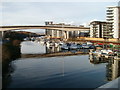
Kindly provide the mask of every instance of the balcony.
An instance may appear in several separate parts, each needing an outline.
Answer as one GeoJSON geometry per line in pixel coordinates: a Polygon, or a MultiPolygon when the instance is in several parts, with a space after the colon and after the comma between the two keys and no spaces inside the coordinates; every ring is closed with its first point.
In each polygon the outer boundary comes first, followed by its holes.
{"type": "Polygon", "coordinates": [[[115,19],[110,18],[109,20],[108,18],[105,20],[109,21],[113,21],[115,19]]]}
{"type": "Polygon", "coordinates": [[[107,16],[106,19],[114,19],[114,16],[107,16]]]}
{"type": "Polygon", "coordinates": [[[113,12],[113,9],[109,10],[111,9],[105,11],[109,12],[113,12]]]}
{"type": "Polygon", "coordinates": [[[113,18],[115,16],[111,15],[108,15],[107,18],[113,18]]]}
{"type": "Polygon", "coordinates": [[[98,35],[98,33],[93,32],[94,35],[98,35]]]}

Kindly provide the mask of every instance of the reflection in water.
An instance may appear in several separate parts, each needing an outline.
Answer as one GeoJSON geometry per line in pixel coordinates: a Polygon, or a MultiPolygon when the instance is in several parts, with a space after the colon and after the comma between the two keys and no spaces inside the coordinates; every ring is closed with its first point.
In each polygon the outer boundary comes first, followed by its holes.
{"type": "Polygon", "coordinates": [[[45,47],[45,45],[41,45],[39,42],[27,41],[23,41],[21,44],[21,53],[24,54],[44,54],[46,52],[45,47]]]}
{"type": "Polygon", "coordinates": [[[3,82],[3,88],[7,87],[5,86],[7,81],[7,84],[10,80],[10,75],[14,70],[14,69],[11,65],[11,61],[16,60],[14,59],[20,58],[21,55],[20,50],[20,46],[21,40],[12,40],[8,42],[3,44],[2,47],[2,76],[3,80],[2,78],[3,82]]]}
{"type": "Polygon", "coordinates": [[[73,53],[79,52],[79,51],[84,53],[88,53],[89,51],[89,49],[71,49],[65,50],[61,49],[61,46],[55,47],[56,46],[48,47],[46,45],[46,54],[52,53],[63,52],[69,52],[69,51],[73,53]]]}
{"type": "MultiPolygon", "coordinates": [[[[108,60],[106,58],[98,56],[92,55],[94,54],[89,54],[89,57],[90,63],[94,64],[107,63],[108,60]]],[[[92,52],[92,50],[89,51],[92,52]]]]}
{"type": "Polygon", "coordinates": [[[53,47],[47,47],[46,45],[46,54],[49,53],[54,53],[61,52],[61,48],[59,47],[51,46],[53,47]]]}
{"type": "Polygon", "coordinates": [[[114,58],[110,58],[110,60],[109,60],[107,65],[106,66],[106,76],[108,81],[110,81],[115,79],[120,76],[120,61],[118,60],[114,60],[114,58]]]}
{"type": "Polygon", "coordinates": [[[106,66],[106,77],[108,81],[111,81],[115,79],[120,76],[120,60],[115,60],[114,58],[115,56],[107,58],[103,57],[96,56],[92,54],[89,54],[89,59],[92,64],[98,64],[103,63],[107,63],[106,66]]]}
{"type": "Polygon", "coordinates": [[[92,65],[88,63],[88,55],[82,55],[80,56],[71,56],[61,57],[43,58],[34,58],[26,59],[22,58],[17,61],[15,61],[13,62],[17,68],[16,69],[12,75],[12,81],[10,85],[6,88],[81,88],[79,87],[88,88],[94,88],[106,83],[108,81],[104,81],[105,71],[105,67],[102,67],[106,64],[101,65],[97,68],[93,67],[92,65]],[[83,59],[84,57],[84,61],[83,59]],[[97,78],[94,78],[95,77],[97,78]]]}

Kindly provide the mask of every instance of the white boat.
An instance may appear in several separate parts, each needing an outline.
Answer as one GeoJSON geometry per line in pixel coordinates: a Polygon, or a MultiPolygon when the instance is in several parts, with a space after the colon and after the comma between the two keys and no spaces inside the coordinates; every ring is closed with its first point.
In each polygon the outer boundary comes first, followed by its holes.
{"type": "Polygon", "coordinates": [[[78,48],[76,44],[71,44],[70,47],[70,49],[77,49],[78,48]]]}
{"type": "Polygon", "coordinates": [[[61,47],[61,49],[68,50],[70,48],[65,44],[64,43],[61,47]]]}
{"type": "Polygon", "coordinates": [[[105,55],[104,54],[105,58],[109,58],[109,55],[105,55]]]}
{"type": "Polygon", "coordinates": [[[57,43],[55,43],[55,47],[58,47],[60,45],[57,43]]]}
{"type": "Polygon", "coordinates": [[[107,58],[114,53],[113,52],[112,50],[97,50],[93,52],[92,53],[100,57],[101,56],[105,56],[107,58]]]}
{"type": "Polygon", "coordinates": [[[49,47],[50,47],[50,43],[48,42],[46,42],[46,46],[49,47]]]}
{"type": "Polygon", "coordinates": [[[99,50],[97,50],[91,53],[95,54],[100,55],[103,53],[99,50]]]}
{"type": "Polygon", "coordinates": [[[112,54],[114,52],[111,50],[101,50],[102,54],[112,54]]]}
{"type": "Polygon", "coordinates": [[[85,43],[88,45],[92,45],[94,43],[90,42],[85,43]]]}
{"type": "Polygon", "coordinates": [[[45,42],[42,40],[39,42],[43,45],[45,42]]]}
{"type": "Polygon", "coordinates": [[[65,43],[63,42],[59,42],[59,45],[63,45],[65,43]]]}
{"type": "Polygon", "coordinates": [[[82,44],[82,48],[88,49],[89,47],[90,46],[86,44],[82,44]]]}

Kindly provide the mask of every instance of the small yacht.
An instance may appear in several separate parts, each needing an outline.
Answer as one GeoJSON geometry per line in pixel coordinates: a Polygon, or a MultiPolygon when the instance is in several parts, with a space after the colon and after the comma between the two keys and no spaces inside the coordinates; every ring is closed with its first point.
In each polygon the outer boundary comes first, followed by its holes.
{"type": "Polygon", "coordinates": [[[77,44],[77,49],[81,49],[82,47],[82,45],[81,44],[77,44]]]}
{"type": "Polygon", "coordinates": [[[60,45],[57,43],[54,44],[56,48],[57,47],[60,45]]]}
{"type": "Polygon", "coordinates": [[[102,54],[101,50],[97,50],[92,53],[94,54],[101,55],[102,54]]]}
{"type": "Polygon", "coordinates": [[[89,45],[93,45],[93,43],[92,42],[88,42],[85,44],[89,45]]]}
{"type": "Polygon", "coordinates": [[[101,50],[102,54],[112,54],[114,52],[111,50],[101,50]]]}
{"type": "Polygon", "coordinates": [[[59,45],[63,45],[65,43],[61,41],[60,40],[59,45]]]}
{"type": "Polygon", "coordinates": [[[48,42],[46,42],[46,46],[49,47],[50,47],[50,43],[48,42]]]}
{"type": "Polygon", "coordinates": [[[89,49],[89,45],[85,44],[82,44],[82,48],[87,49],[89,49]]]}
{"type": "Polygon", "coordinates": [[[66,50],[70,49],[69,48],[66,44],[63,44],[61,47],[61,49],[66,50]]]}
{"type": "Polygon", "coordinates": [[[70,49],[77,49],[78,48],[76,44],[71,44],[70,47],[70,49]]]}
{"type": "Polygon", "coordinates": [[[44,42],[46,41],[42,40],[40,42],[42,45],[46,43],[44,42]]]}

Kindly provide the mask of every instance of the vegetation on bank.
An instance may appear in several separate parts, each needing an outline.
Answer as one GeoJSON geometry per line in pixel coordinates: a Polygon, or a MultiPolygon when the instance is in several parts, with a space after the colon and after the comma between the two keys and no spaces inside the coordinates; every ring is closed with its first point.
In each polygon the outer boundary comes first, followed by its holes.
{"type": "Polygon", "coordinates": [[[8,33],[8,31],[4,33],[3,39],[8,39],[8,37],[11,41],[13,39],[22,40],[27,37],[38,37],[42,35],[39,34],[30,32],[22,31],[16,31],[18,32],[14,31],[9,31],[8,33]]]}

